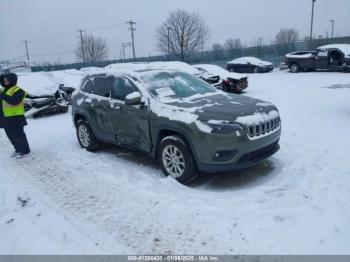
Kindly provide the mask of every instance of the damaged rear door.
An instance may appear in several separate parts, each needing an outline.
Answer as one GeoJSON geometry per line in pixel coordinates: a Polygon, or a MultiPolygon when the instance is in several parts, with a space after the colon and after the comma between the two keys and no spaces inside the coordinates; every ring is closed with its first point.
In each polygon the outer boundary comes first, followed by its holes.
{"type": "Polygon", "coordinates": [[[134,92],[140,92],[136,86],[127,78],[123,76],[115,77],[111,93],[110,106],[110,117],[114,133],[118,144],[130,146],[146,152],[151,152],[151,145],[149,129],[149,111],[147,105],[125,105],[125,96],[134,92]]]}

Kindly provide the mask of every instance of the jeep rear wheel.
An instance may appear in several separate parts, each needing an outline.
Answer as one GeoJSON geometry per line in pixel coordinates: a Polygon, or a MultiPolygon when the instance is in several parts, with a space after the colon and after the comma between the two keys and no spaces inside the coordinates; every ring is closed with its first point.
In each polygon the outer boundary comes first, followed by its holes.
{"type": "Polygon", "coordinates": [[[158,160],[164,174],[170,176],[178,181],[183,184],[187,184],[194,180],[198,175],[196,165],[191,152],[187,144],[180,137],[176,136],[168,136],[163,139],[160,143],[158,153],[158,160]]]}
{"type": "Polygon", "coordinates": [[[98,141],[93,133],[91,128],[87,122],[87,121],[81,119],[77,121],[76,128],[78,141],[81,146],[82,147],[89,151],[96,151],[98,147],[99,143],[99,141],[98,141]]]}
{"type": "Polygon", "coordinates": [[[299,65],[297,63],[293,63],[290,68],[290,71],[293,73],[298,73],[300,70],[299,65]]]}

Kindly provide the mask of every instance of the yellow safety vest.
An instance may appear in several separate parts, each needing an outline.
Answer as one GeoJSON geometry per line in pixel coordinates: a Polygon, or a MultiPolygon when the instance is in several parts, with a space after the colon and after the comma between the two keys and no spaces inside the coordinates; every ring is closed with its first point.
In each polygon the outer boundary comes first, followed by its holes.
{"type": "MultiPolygon", "coordinates": [[[[2,100],[2,106],[3,112],[5,117],[22,116],[25,115],[24,103],[24,99],[26,95],[26,92],[25,95],[21,102],[19,104],[15,105],[8,104],[6,101],[2,100]]],[[[13,86],[7,90],[5,94],[8,96],[12,97],[17,91],[21,90],[21,88],[17,86],[13,86]]],[[[4,90],[3,88],[0,92],[2,93],[4,90]]]]}

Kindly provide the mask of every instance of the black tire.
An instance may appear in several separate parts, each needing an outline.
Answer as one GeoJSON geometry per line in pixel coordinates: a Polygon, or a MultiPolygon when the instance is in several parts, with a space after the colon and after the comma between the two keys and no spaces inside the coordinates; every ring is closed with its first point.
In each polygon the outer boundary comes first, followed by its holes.
{"type": "Polygon", "coordinates": [[[179,182],[183,184],[188,184],[198,177],[198,171],[190,149],[184,140],[178,136],[169,136],[162,139],[159,144],[158,149],[158,161],[161,168],[163,172],[166,176],[170,176],[174,178],[179,182]],[[180,152],[174,152],[175,158],[178,157],[179,162],[171,164],[169,158],[165,158],[165,156],[168,156],[169,150],[174,147],[180,152]],[[170,163],[166,168],[165,163],[170,163]],[[168,172],[169,169],[173,170],[173,172],[168,172]],[[183,161],[180,161],[182,155],[183,161]]]}
{"type": "Polygon", "coordinates": [[[99,142],[95,136],[90,126],[86,120],[81,119],[77,121],[76,126],[77,139],[81,147],[86,149],[88,151],[93,152],[97,150],[100,143],[99,142]],[[85,138],[82,136],[85,135],[85,138]]]}
{"type": "Polygon", "coordinates": [[[223,83],[221,85],[221,90],[225,92],[228,92],[228,90],[227,86],[223,83]]]}
{"type": "Polygon", "coordinates": [[[342,69],[342,73],[343,72],[345,73],[350,72],[350,67],[349,67],[345,65],[344,65],[342,69]]]}
{"type": "Polygon", "coordinates": [[[301,72],[300,71],[300,66],[296,63],[292,63],[290,67],[290,72],[295,73],[301,72]]]}

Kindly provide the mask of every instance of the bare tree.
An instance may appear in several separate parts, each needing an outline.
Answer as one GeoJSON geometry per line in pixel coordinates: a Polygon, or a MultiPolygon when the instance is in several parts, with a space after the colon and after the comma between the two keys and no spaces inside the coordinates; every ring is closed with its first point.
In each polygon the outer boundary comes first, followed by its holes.
{"type": "Polygon", "coordinates": [[[218,43],[214,43],[212,46],[212,52],[214,60],[219,60],[223,58],[224,49],[222,45],[218,43]]]}
{"type": "Polygon", "coordinates": [[[284,28],[286,29],[282,29],[276,34],[275,41],[277,54],[284,55],[289,52],[295,49],[295,43],[298,39],[298,31],[294,29],[290,28],[284,28]]]}
{"type": "Polygon", "coordinates": [[[239,38],[236,38],[234,41],[234,48],[237,49],[241,49],[242,47],[242,46],[241,42],[239,38]]]}
{"type": "Polygon", "coordinates": [[[166,54],[179,55],[182,61],[185,61],[187,56],[194,53],[199,51],[203,48],[204,44],[207,40],[209,35],[209,31],[207,26],[202,18],[199,13],[191,12],[184,10],[176,10],[169,13],[168,17],[164,23],[157,29],[157,49],[166,54]]]}
{"type": "Polygon", "coordinates": [[[261,57],[263,54],[263,38],[261,37],[259,38],[258,38],[254,41],[253,48],[254,46],[253,50],[255,50],[255,54],[256,52],[257,57],[261,57]]]}
{"type": "Polygon", "coordinates": [[[226,53],[229,58],[233,58],[236,54],[236,56],[240,55],[241,51],[240,53],[242,47],[240,39],[237,38],[233,40],[234,39],[230,38],[229,39],[228,38],[224,44],[224,48],[226,51],[226,53]]]}
{"type": "Polygon", "coordinates": [[[85,35],[82,39],[82,44],[80,40],[79,41],[75,51],[76,59],[77,57],[78,61],[92,63],[99,61],[100,61],[106,58],[108,53],[108,49],[106,40],[99,37],[96,37],[92,35],[85,35]]]}

